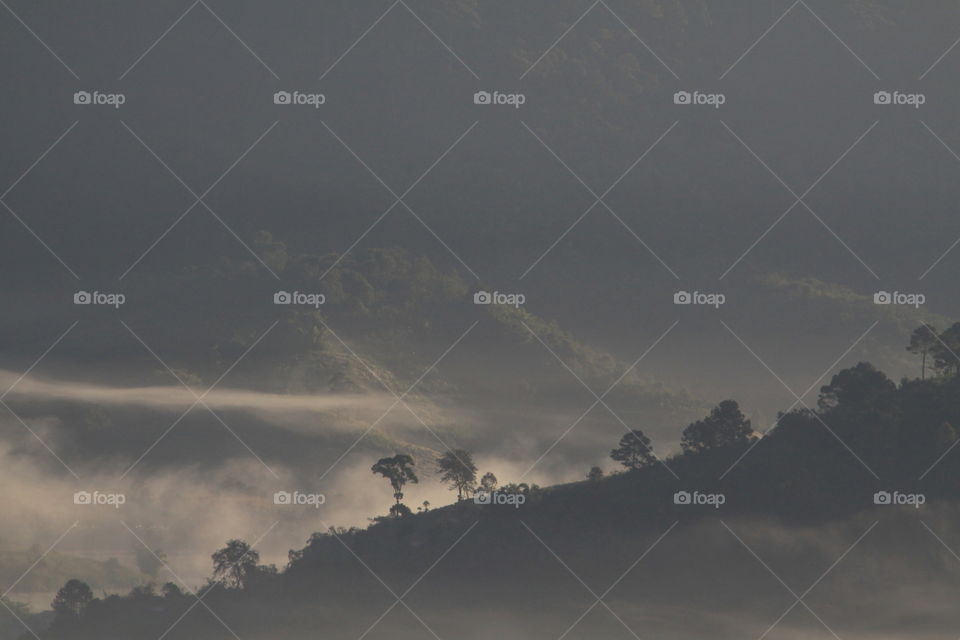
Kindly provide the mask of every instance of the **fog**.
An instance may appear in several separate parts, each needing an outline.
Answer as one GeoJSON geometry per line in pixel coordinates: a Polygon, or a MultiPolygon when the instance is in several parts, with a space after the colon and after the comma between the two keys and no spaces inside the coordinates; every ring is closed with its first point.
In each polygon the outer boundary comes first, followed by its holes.
{"type": "Polygon", "coordinates": [[[0,640],[22,640],[286,638],[700,638],[895,640],[955,635],[960,542],[955,541],[960,331],[956,276],[960,250],[959,12],[957,0],[904,3],[893,0],[485,0],[159,1],[146,4],[0,1],[0,298],[0,601],[30,601],[31,611],[0,611],[0,640]],[[253,545],[260,563],[238,558],[209,585],[209,605],[243,630],[238,634],[184,595],[129,590],[176,581],[198,589],[214,574],[213,554],[231,539],[253,545]],[[682,510],[675,491],[738,488],[723,511],[682,510]],[[470,499],[487,472],[526,509],[490,509],[470,499]],[[930,495],[921,509],[884,508],[860,495],[911,490],[930,495]],[[71,578],[92,586],[89,603],[81,588],[52,614],[51,596],[71,578]],[[674,520],[677,526],[642,561],[623,573],[674,520]],[[150,568],[143,546],[162,552],[169,565],[150,568]]]}
{"type": "Polygon", "coordinates": [[[209,391],[170,386],[136,387],[109,386],[62,379],[40,379],[20,376],[8,371],[0,371],[0,385],[8,389],[7,395],[12,399],[21,399],[33,402],[52,401],[67,401],[104,407],[116,406],[146,409],[158,409],[170,412],[184,411],[189,408],[204,405],[212,409],[240,410],[288,427],[304,429],[310,414],[350,411],[359,419],[376,420],[377,412],[381,414],[393,404],[394,398],[385,394],[357,394],[321,395],[275,394],[228,388],[216,388],[209,391]]]}

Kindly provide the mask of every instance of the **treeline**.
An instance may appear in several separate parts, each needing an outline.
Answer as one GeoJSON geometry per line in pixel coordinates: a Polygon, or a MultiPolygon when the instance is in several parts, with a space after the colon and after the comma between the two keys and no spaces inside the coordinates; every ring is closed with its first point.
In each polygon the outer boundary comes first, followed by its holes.
{"type": "Polygon", "coordinates": [[[960,357],[956,354],[960,353],[960,321],[941,332],[929,325],[923,324],[913,331],[908,345],[907,350],[918,355],[921,359],[921,379],[925,379],[928,368],[936,375],[943,376],[956,375],[960,369],[960,357]]]}
{"type": "MultiPolygon", "coordinates": [[[[938,499],[954,500],[960,487],[960,452],[955,451],[960,421],[960,376],[931,342],[921,351],[911,342],[910,349],[927,361],[920,379],[904,379],[898,384],[867,362],[841,371],[821,388],[815,408],[798,404],[779,415],[775,425],[752,425],[734,400],[726,400],[682,432],[681,451],[662,459],[653,454],[650,440],[638,429],[625,434],[609,455],[623,470],[606,476],[598,467],[589,471],[587,481],[545,488],[509,485],[500,490],[526,494],[524,508],[485,506],[467,498],[479,491],[495,491],[498,481],[490,473],[480,476],[469,452],[457,448],[438,458],[440,477],[459,498],[453,506],[432,510],[427,503],[415,514],[401,502],[407,487],[418,482],[413,459],[403,453],[379,459],[370,470],[390,482],[395,500],[388,516],[376,518],[370,528],[332,529],[312,535],[303,549],[291,551],[284,571],[260,564],[257,551],[235,539],[213,555],[213,575],[195,596],[174,585],[139,587],[127,596],[94,597],[88,586],[74,579],[67,583],[54,600],[55,621],[44,638],[95,638],[120,622],[133,638],[160,632],[196,603],[197,596],[241,618],[252,615],[253,602],[277,610],[306,605],[321,597],[333,602],[363,596],[371,587],[368,581],[345,577],[358,570],[357,557],[376,567],[378,574],[397,578],[418,574],[479,521],[484,535],[468,536],[457,548],[457,570],[477,575],[477,584],[498,583],[496,592],[476,592],[470,597],[517,598],[513,585],[501,583],[505,571],[522,573],[536,542],[516,534],[520,517],[536,531],[551,531],[551,544],[575,549],[599,539],[628,540],[673,521],[712,517],[718,510],[673,503],[675,491],[699,491],[725,494],[723,515],[764,515],[804,523],[840,518],[873,507],[873,493],[883,490],[924,493],[928,504],[938,499]]],[[[211,631],[210,623],[189,616],[181,623],[183,632],[211,631]]],[[[934,338],[948,353],[957,325],[934,338]]],[[[438,567],[436,580],[443,581],[447,567],[438,567]]]]}

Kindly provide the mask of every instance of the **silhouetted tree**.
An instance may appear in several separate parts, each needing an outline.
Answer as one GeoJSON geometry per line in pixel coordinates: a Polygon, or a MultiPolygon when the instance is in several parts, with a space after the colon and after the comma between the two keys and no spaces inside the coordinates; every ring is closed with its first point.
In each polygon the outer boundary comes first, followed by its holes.
{"type": "Polygon", "coordinates": [[[462,449],[456,449],[443,454],[438,461],[438,469],[441,474],[441,481],[449,484],[451,490],[456,490],[458,494],[458,501],[462,500],[465,493],[468,497],[473,489],[476,479],[477,468],[473,461],[470,453],[462,449]]]}
{"type": "Polygon", "coordinates": [[[155,587],[152,583],[149,583],[144,585],[138,585],[133,588],[128,595],[128,598],[135,601],[141,601],[148,600],[156,596],[155,587]]]}
{"type": "MultiPolygon", "coordinates": [[[[419,481],[413,469],[414,462],[411,456],[399,453],[391,457],[381,458],[371,467],[371,471],[388,479],[393,489],[396,502],[395,507],[399,507],[403,498],[403,488],[407,482],[415,484],[419,481]]],[[[406,513],[411,512],[405,506],[406,513]]],[[[395,513],[393,508],[390,513],[395,513]]]]}
{"type": "Polygon", "coordinates": [[[228,541],[225,547],[212,554],[214,569],[213,577],[228,587],[242,588],[248,576],[254,572],[259,561],[259,553],[242,540],[234,539],[228,541]]]}
{"type": "Polygon", "coordinates": [[[958,360],[958,354],[960,354],[960,322],[954,324],[940,334],[936,344],[932,347],[931,352],[934,359],[934,365],[937,370],[947,375],[956,374],[960,368],[960,360],[958,360]]]}
{"type": "Polygon", "coordinates": [[[893,397],[896,386],[885,374],[868,362],[860,362],[854,367],[843,370],[833,376],[829,384],[821,387],[818,405],[821,410],[828,410],[842,405],[846,413],[861,407],[879,409],[881,405],[886,405],[893,397]]]}
{"type": "Polygon", "coordinates": [[[586,477],[588,481],[597,481],[603,478],[604,474],[603,470],[598,466],[593,466],[589,471],[586,477]]]}
{"type": "Polygon", "coordinates": [[[610,456],[613,460],[620,463],[629,470],[638,470],[654,464],[657,460],[650,447],[651,441],[639,430],[632,430],[621,438],[617,447],[611,451],[610,456]]]}
{"type": "Polygon", "coordinates": [[[52,608],[56,615],[56,620],[59,625],[77,620],[82,617],[86,609],[94,597],[91,589],[86,583],[76,579],[69,579],[57,593],[51,604],[52,608]]]}
{"type": "Polygon", "coordinates": [[[708,450],[717,449],[748,442],[752,439],[753,430],[750,422],[741,411],[737,402],[733,400],[725,400],[715,407],[707,417],[691,424],[682,432],[681,447],[685,453],[697,453],[708,450]]]}
{"type": "Polygon", "coordinates": [[[480,491],[487,492],[491,492],[495,490],[498,484],[498,480],[492,472],[487,472],[482,477],[478,489],[480,491]]]}
{"type": "Polygon", "coordinates": [[[540,492],[541,488],[538,484],[529,485],[526,483],[508,483],[501,488],[502,493],[515,494],[521,494],[529,496],[540,492]]]}
{"type": "Polygon", "coordinates": [[[928,325],[924,324],[915,329],[911,335],[909,344],[906,348],[907,351],[921,356],[921,379],[925,379],[925,373],[928,354],[935,350],[940,344],[937,336],[936,329],[928,325]]]}
{"type": "Polygon", "coordinates": [[[411,515],[411,510],[405,505],[401,503],[396,504],[391,506],[389,513],[391,517],[397,518],[405,516],[411,515]]]}

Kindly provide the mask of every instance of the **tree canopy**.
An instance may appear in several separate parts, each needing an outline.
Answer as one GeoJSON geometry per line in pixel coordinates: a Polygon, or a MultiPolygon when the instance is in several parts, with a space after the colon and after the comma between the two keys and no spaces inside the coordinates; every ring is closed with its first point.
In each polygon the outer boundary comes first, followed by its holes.
{"type": "Polygon", "coordinates": [[[639,430],[632,430],[624,435],[616,448],[611,451],[610,457],[621,464],[629,470],[638,470],[653,464],[658,460],[651,450],[651,441],[639,430]]]}
{"type": "Polygon", "coordinates": [[[446,452],[438,460],[438,469],[441,474],[441,481],[448,484],[452,490],[457,490],[458,501],[469,495],[473,490],[476,482],[477,468],[473,461],[470,453],[462,449],[457,449],[446,452]]]}
{"type": "Polygon", "coordinates": [[[248,543],[238,539],[234,539],[227,542],[225,547],[212,554],[214,570],[214,578],[219,580],[228,587],[241,588],[245,585],[246,580],[256,569],[259,559],[259,553],[250,547],[248,543]]]}
{"type": "MultiPolygon", "coordinates": [[[[415,465],[413,458],[409,455],[397,453],[393,456],[379,459],[371,468],[372,473],[382,476],[388,480],[394,492],[394,497],[396,502],[395,507],[399,507],[404,496],[403,489],[408,482],[414,484],[418,483],[419,479],[413,469],[415,465]]],[[[398,509],[396,515],[403,515],[398,509]]],[[[408,508],[405,513],[410,513],[408,508]]]]}
{"type": "Polygon", "coordinates": [[[683,431],[681,443],[682,450],[686,453],[695,453],[747,443],[752,438],[753,430],[750,422],[742,413],[737,402],[733,400],[724,400],[710,412],[708,416],[691,424],[683,431]]]}

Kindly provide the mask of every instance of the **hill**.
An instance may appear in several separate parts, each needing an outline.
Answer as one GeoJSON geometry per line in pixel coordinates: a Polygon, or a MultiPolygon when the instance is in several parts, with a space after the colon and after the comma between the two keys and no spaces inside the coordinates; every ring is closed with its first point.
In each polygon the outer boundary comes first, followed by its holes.
{"type": "MultiPolygon", "coordinates": [[[[735,404],[724,404],[685,431],[685,453],[606,478],[551,487],[504,486],[490,505],[470,500],[406,517],[382,519],[365,530],[334,528],[314,535],[303,549],[291,551],[289,565],[281,572],[257,565],[253,550],[236,557],[244,570],[201,588],[203,602],[250,637],[304,637],[321,629],[333,638],[360,634],[371,624],[394,637],[416,637],[423,625],[468,638],[485,638],[496,629],[511,628],[512,637],[527,637],[547,621],[560,633],[612,583],[617,589],[603,605],[619,611],[621,625],[678,638],[691,638],[721,619],[728,630],[750,631],[770,612],[790,605],[769,587],[782,573],[806,585],[850,555],[843,571],[820,588],[816,608],[828,610],[829,624],[848,630],[844,637],[868,638],[874,623],[889,631],[904,623],[916,597],[932,606],[943,601],[941,590],[957,583],[957,568],[933,532],[944,532],[957,517],[955,498],[960,460],[950,454],[957,439],[959,377],[905,381],[897,386],[872,366],[864,363],[838,373],[822,390],[819,411],[789,411],[766,438],[742,435],[721,446],[722,436],[744,421],[735,404]],[[895,576],[913,592],[882,588],[868,598],[855,585],[895,576]],[[401,598],[381,620],[375,614],[390,606],[392,592],[401,598]],[[397,615],[407,608],[423,613],[424,618],[397,615]],[[777,568],[764,570],[764,557],[777,568]],[[861,617],[871,610],[878,621],[861,617]]],[[[196,599],[169,585],[161,596],[145,592],[91,602],[79,620],[61,617],[48,634],[49,638],[88,638],[121,628],[129,638],[150,637],[166,630],[196,599]]],[[[230,633],[215,618],[198,610],[177,623],[171,637],[224,637],[230,633]]],[[[579,634],[618,638],[617,619],[584,619],[579,634]]],[[[940,610],[929,621],[931,631],[955,622],[952,610],[940,610]]],[[[789,620],[796,633],[816,626],[816,619],[789,620]]]]}

